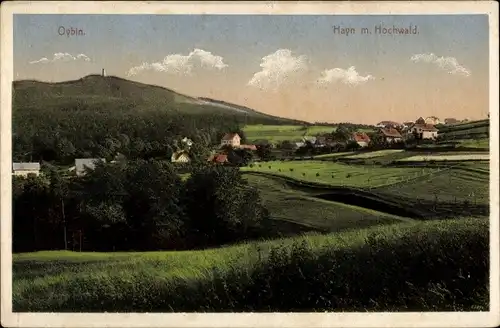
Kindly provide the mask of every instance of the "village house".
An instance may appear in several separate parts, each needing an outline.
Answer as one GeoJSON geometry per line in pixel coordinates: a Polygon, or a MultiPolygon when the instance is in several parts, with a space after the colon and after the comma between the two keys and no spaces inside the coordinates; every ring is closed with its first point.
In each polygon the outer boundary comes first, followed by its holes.
{"type": "Polygon", "coordinates": [[[303,135],[302,140],[304,143],[309,142],[314,145],[316,143],[317,139],[316,137],[312,136],[304,136],[303,135]]]}
{"type": "Polygon", "coordinates": [[[359,146],[363,148],[368,146],[370,142],[370,138],[369,137],[366,133],[362,132],[354,132],[352,136],[352,140],[356,142],[359,146]]]}
{"type": "Polygon", "coordinates": [[[97,162],[101,161],[105,163],[107,161],[103,158],[82,158],[78,159],[75,159],[75,167],[74,167],[77,176],[81,176],[85,175],[86,171],[86,168],[93,170],[95,167],[97,162]]]}
{"type": "Polygon", "coordinates": [[[392,143],[399,142],[403,140],[403,138],[399,131],[394,128],[381,128],[379,132],[384,138],[387,143],[392,143]]]}
{"type": "Polygon", "coordinates": [[[223,164],[228,162],[227,155],[225,154],[214,154],[209,157],[207,161],[210,162],[212,162],[218,164],[223,164]]]}
{"type": "Polygon", "coordinates": [[[224,135],[221,141],[221,146],[225,146],[238,147],[240,146],[241,138],[237,133],[228,133],[224,135]]]}
{"type": "Polygon", "coordinates": [[[417,139],[436,139],[438,134],[438,129],[437,129],[431,124],[415,124],[410,128],[410,133],[414,134],[415,135],[417,139]]]}
{"type": "Polygon", "coordinates": [[[30,175],[31,174],[32,175],[39,176],[40,174],[40,163],[32,162],[23,162],[19,163],[13,163],[12,170],[13,175],[26,177],[30,175]]]}
{"type": "Polygon", "coordinates": [[[190,139],[186,137],[184,137],[181,141],[188,147],[186,148],[190,148],[193,144],[193,141],[190,139]]]}
{"type": "Polygon", "coordinates": [[[421,117],[419,117],[415,122],[415,124],[425,124],[425,120],[421,117]]]}
{"type": "Polygon", "coordinates": [[[181,151],[174,152],[171,157],[171,162],[174,163],[188,163],[190,162],[190,158],[188,153],[185,151],[181,150],[181,151]]]}

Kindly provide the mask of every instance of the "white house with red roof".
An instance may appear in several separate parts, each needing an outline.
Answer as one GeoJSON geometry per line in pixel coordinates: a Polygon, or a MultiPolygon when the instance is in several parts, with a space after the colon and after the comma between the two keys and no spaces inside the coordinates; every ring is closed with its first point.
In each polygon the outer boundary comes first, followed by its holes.
{"type": "Polygon", "coordinates": [[[240,146],[241,138],[238,134],[239,133],[226,133],[221,140],[221,146],[227,146],[238,147],[240,146]]]}
{"type": "Polygon", "coordinates": [[[366,147],[368,146],[370,142],[370,138],[369,137],[366,133],[362,132],[354,132],[352,136],[352,140],[356,142],[360,147],[366,147]]]}

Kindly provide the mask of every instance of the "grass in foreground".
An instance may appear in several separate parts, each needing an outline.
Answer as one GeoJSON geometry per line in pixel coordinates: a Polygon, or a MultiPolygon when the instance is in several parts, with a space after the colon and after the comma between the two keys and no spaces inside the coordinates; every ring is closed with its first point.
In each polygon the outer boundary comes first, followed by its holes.
{"type": "Polygon", "coordinates": [[[488,309],[488,257],[489,246],[488,220],[484,218],[438,221],[400,224],[327,235],[308,236],[201,251],[104,254],[57,252],[49,252],[14,255],[13,311],[98,312],[146,312],[299,311],[484,311],[488,309]]]}

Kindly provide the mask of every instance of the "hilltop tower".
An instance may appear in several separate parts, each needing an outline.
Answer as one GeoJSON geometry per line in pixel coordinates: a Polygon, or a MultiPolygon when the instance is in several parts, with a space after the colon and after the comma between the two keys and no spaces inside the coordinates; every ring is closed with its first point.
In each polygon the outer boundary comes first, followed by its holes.
{"type": "Polygon", "coordinates": [[[102,76],[105,77],[106,75],[105,69],[103,67],[102,72],[102,76]]]}

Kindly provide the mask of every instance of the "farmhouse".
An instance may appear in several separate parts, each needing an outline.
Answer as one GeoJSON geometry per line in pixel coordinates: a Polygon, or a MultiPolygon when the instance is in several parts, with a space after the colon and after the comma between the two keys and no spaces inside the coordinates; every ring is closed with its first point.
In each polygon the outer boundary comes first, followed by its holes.
{"type": "Polygon", "coordinates": [[[86,171],[86,168],[93,170],[95,167],[97,162],[101,161],[105,163],[106,161],[105,159],[95,158],[82,158],[80,159],[75,159],[75,168],[76,174],[77,176],[81,176],[85,175],[86,171]]]}
{"type": "Polygon", "coordinates": [[[312,144],[315,144],[317,140],[317,138],[313,136],[304,136],[303,135],[302,140],[304,143],[309,142],[312,144]]]}
{"type": "Polygon", "coordinates": [[[431,124],[414,124],[411,128],[410,132],[414,134],[419,139],[435,139],[437,138],[438,130],[431,124]]]}
{"type": "Polygon", "coordinates": [[[224,135],[221,141],[221,146],[229,146],[236,147],[240,146],[241,138],[237,133],[228,133],[224,135]]]}
{"type": "Polygon", "coordinates": [[[419,117],[415,122],[415,124],[425,124],[425,120],[421,117],[419,117]]]}
{"type": "Polygon", "coordinates": [[[186,163],[190,162],[190,158],[188,153],[185,151],[181,151],[183,150],[175,152],[172,154],[171,161],[173,163],[186,163]]]}
{"type": "Polygon", "coordinates": [[[402,141],[402,136],[399,131],[394,128],[382,128],[384,129],[380,129],[379,133],[381,133],[387,143],[392,143],[402,141]]]}
{"type": "Polygon", "coordinates": [[[356,142],[360,147],[366,147],[368,146],[370,142],[370,138],[369,137],[366,133],[362,132],[354,132],[352,136],[352,140],[356,142]]]}
{"type": "Polygon", "coordinates": [[[26,177],[30,175],[31,174],[32,175],[39,176],[40,174],[40,163],[32,162],[26,162],[22,163],[13,163],[12,171],[13,175],[26,177]]]}
{"type": "Polygon", "coordinates": [[[186,137],[185,137],[181,140],[188,148],[191,147],[193,145],[193,141],[190,139],[186,137]]]}
{"type": "Polygon", "coordinates": [[[212,162],[219,164],[223,164],[228,162],[227,155],[225,154],[215,154],[210,156],[207,161],[212,162]]]}

